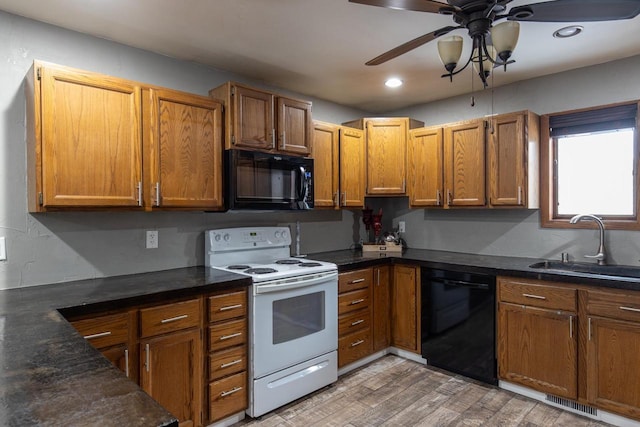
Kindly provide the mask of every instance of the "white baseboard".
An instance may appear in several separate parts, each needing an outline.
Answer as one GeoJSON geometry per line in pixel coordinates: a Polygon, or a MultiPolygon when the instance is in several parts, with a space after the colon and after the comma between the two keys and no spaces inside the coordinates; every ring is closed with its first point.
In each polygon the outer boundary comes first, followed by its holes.
{"type": "Polygon", "coordinates": [[[345,374],[363,366],[380,358],[384,356],[389,353],[389,348],[386,349],[368,356],[364,358],[358,360],[348,365],[343,366],[343,367],[338,369],[338,376],[345,374]]]}
{"type": "Polygon", "coordinates": [[[577,414],[596,420],[608,423],[620,427],[640,427],[640,422],[599,409],[597,409],[597,414],[594,415],[586,413],[546,400],[547,395],[544,393],[529,389],[529,388],[504,381],[499,381],[499,387],[506,390],[534,399],[554,407],[556,407],[569,412],[577,414]]]}
{"type": "Polygon", "coordinates": [[[233,425],[241,421],[245,418],[246,415],[244,411],[233,415],[221,420],[215,422],[207,426],[208,427],[228,427],[233,425]]]}
{"type": "Polygon", "coordinates": [[[395,347],[391,347],[387,349],[388,353],[396,355],[404,358],[410,360],[423,364],[427,365],[427,360],[423,358],[420,354],[418,354],[401,349],[395,347]]]}

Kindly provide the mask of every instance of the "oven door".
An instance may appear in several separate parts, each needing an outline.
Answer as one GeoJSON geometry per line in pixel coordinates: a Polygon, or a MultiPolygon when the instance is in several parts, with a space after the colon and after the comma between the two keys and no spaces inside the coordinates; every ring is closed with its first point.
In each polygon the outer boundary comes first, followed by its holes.
{"type": "Polygon", "coordinates": [[[337,349],[337,271],[304,276],[254,284],[251,326],[252,326],[252,356],[253,378],[256,379],[327,353],[337,349]]]}

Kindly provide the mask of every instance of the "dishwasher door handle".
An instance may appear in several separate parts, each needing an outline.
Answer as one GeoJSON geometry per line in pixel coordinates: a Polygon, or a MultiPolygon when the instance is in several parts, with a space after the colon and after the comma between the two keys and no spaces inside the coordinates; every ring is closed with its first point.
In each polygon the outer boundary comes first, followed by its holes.
{"type": "Polygon", "coordinates": [[[449,286],[464,287],[477,289],[488,290],[489,288],[489,284],[483,283],[475,283],[464,281],[459,280],[443,279],[430,279],[429,281],[433,283],[441,283],[449,286]]]}

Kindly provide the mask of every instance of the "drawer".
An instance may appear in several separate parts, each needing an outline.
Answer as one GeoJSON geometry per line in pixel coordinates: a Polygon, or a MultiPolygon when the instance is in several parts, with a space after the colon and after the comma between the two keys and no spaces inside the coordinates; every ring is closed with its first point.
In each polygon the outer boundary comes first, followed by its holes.
{"type": "Polygon", "coordinates": [[[634,292],[615,292],[587,291],[587,314],[592,315],[623,320],[640,322],[640,295],[634,292]]]}
{"type": "Polygon", "coordinates": [[[85,339],[98,349],[108,347],[119,344],[124,344],[128,342],[129,322],[129,313],[118,313],[120,314],[107,315],[94,318],[70,322],[85,339]]]}
{"type": "Polygon", "coordinates": [[[237,317],[243,317],[247,315],[247,294],[246,290],[236,292],[210,296],[208,299],[208,318],[210,322],[214,322],[221,321],[237,317]]]}
{"type": "Polygon", "coordinates": [[[341,294],[338,297],[338,314],[342,314],[356,310],[364,308],[369,307],[370,304],[371,294],[369,289],[360,289],[358,290],[341,294]]]}
{"type": "Polygon", "coordinates": [[[371,329],[369,328],[343,337],[338,339],[338,366],[341,367],[358,360],[371,354],[373,349],[371,335],[371,329]]]}
{"type": "Polygon", "coordinates": [[[358,289],[365,288],[371,285],[373,276],[372,269],[363,269],[339,274],[338,283],[338,290],[340,293],[354,290],[358,289]]]}
{"type": "Polygon", "coordinates": [[[214,380],[220,378],[233,374],[247,370],[247,354],[245,346],[238,346],[225,350],[214,352],[209,355],[209,376],[210,380],[214,380]]]}
{"type": "Polygon", "coordinates": [[[246,371],[238,374],[215,381],[209,384],[209,422],[215,421],[236,413],[243,411],[247,408],[247,380],[246,371]]]}
{"type": "Polygon", "coordinates": [[[516,279],[498,278],[498,297],[500,301],[543,308],[562,310],[573,312],[576,311],[577,290],[569,287],[540,284],[540,282],[516,279]]]}
{"type": "Polygon", "coordinates": [[[201,304],[199,299],[196,299],[187,301],[168,304],[140,310],[141,338],[148,337],[194,327],[199,327],[201,323],[201,304]]]}
{"type": "Polygon", "coordinates": [[[343,336],[359,330],[369,328],[371,321],[371,310],[367,308],[355,311],[339,316],[338,323],[338,330],[339,336],[343,336]]]}
{"type": "Polygon", "coordinates": [[[209,351],[214,351],[238,345],[245,344],[247,341],[247,323],[246,319],[239,319],[209,326],[209,351]]]}

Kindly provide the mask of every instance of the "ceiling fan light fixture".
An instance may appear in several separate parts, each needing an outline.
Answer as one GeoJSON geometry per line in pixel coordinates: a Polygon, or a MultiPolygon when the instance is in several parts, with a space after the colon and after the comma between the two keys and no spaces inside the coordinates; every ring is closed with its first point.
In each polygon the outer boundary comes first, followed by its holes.
{"type": "Polygon", "coordinates": [[[490,56],[490,59],[483,51],[482,56],[482,67],[480,67],[480,51],[481,47],[474,50],[472,61],[474,69],[477,73],[483,72],[485,79],[489,76],[493,67],[497,53],[495,48],[491,45],[486,45],[487,51],[490,56]]]}
{"type": "Polygon", "coordinates": [[[385,86],[389,87],[390,88],[395,88],[399,87],[403,85],[403,81],[401,79],[394,77],[390,78],[385,81],[385,86]]]}
{"type": "Polygon", "coordinates": [[[438,51],[440,59],[448,72],[451,73],[455,68],[461,56],[463,44],[463,40],[462,37],[454,35],[449,37],[443,38],[438,40],[438,51]]]}
{"type": "Polygon", "coordinates": [[[584,29],[584,27],[579,25],[572,25],[570,26],[564,27],[555,31],[553,34],[554,39],[555,38],[569,38],[577,35],[581,33],[584,29]]]}
{"type": "Polygon", "coordinates": [[[506,63],[511,56],[516,47],[518,41],[520,25],[515,21],[506,21],[494,26],[490,30],[492,43],[498,55],[493,58],[499,58],[501,62],[506,63]]]}

